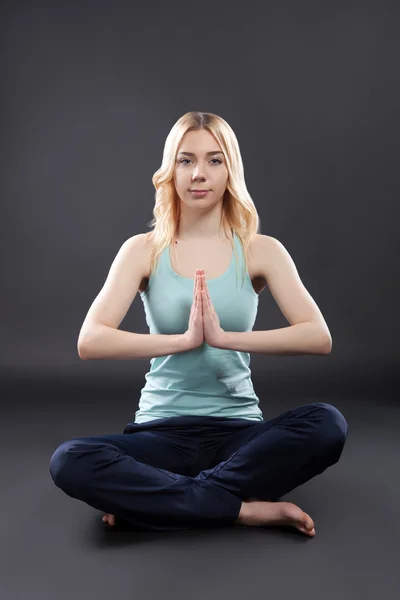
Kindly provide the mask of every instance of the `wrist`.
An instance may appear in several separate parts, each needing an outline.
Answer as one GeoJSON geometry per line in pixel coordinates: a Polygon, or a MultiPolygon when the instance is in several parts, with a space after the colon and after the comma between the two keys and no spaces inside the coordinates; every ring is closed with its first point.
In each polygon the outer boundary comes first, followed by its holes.
{"type": "Polygon", "coordinates": [[[224,331],[221,331],[218,337],[218,341],[216,345],[217,348],[222,349],[229,349],[229,332],[227,332],[223,330],[224,331]]]}
{"type": "Polygon", "coordinates": [[[186,335],[184,334],[179,334],[178,337],[178,342],[179,352],[185,352],[191,349],[191,346],[189,341],[186,335]]]}

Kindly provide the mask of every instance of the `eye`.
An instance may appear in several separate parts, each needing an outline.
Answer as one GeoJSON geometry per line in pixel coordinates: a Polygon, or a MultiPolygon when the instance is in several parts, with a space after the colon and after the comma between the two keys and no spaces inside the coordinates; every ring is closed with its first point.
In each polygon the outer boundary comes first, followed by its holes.
{"type": "MultiPolygon", "coordinates": [[[[215,159],[210,159],[218,162],[216,163],[218,164],[222,164],[222,161],[219,159],[213,158],[215,159]]],[[[181,158],[180,163],[188,164],[183,162],[185,161],[189,161],[191,159],[182,159],[181,158]]]]}

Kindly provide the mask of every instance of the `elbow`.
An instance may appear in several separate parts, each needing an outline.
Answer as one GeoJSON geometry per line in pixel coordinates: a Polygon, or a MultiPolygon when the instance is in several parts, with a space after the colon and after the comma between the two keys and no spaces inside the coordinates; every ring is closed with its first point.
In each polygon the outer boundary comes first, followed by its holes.
{"type": "MultiPolygon", "coordinates": [[[[77,349],[79,357],[83,360],[95,360],[103,358],[101,345],[99,349],[99,342],[97,333],[99,328],[95,327],[96,328],[91,328],[80,334],[78,338],[77,345],[77,349]]],[[[101,326],[100,331],[105,327],[101,326]]]]}
{"type": "Polygon", "coordinates": [[[78,341],[77,348],[78,354],[81,360],[89,360],[90,356],[89,356],[87,344],[85,344],[81,341],[78,341]]]}
{"type": "Polygon", "coordinates": [[[332,340],[330,336],[325,340],[325,342],[323,348],[323,353],[324,355],[328,355],[331,353],[332,347],[332,340]]]}

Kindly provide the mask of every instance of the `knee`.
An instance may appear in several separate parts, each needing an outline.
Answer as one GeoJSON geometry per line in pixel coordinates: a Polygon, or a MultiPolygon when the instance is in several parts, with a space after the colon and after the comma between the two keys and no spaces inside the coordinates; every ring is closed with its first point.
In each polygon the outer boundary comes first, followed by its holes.
{"type": "Polygon", "coordinates": [[[323,440],[336,447],[343,448],[347,439],[348,431],[348,424],[344,416],[336,407],[331,404],[323,402],[319,402],[315,404],[321,409],[321,432],[323,440]]]}
{"type": "Polygon", "coordinates": [[[62,488],[76,476],[76,467],[72,465],[75,462],[78,452],[82,450],[82,442],[77,439],[73,439],[64,442],[56,449],[51,457],[49,470],[52,478],[57,487],[62,488]]]}

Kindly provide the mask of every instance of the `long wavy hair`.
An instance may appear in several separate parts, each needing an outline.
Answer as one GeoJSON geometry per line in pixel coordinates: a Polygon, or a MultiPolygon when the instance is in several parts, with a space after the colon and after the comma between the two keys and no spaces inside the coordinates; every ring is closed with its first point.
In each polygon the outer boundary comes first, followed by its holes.
{"type": "Polygon", "coordinates": [[[152,177],[152,182],[156,190],[153,212],[154,218],[147,224],[154,229],[146,234],[152,245],[150,269],[151,274],[156,270],[160,255],[165,247],[172,245],[178,230],[180,215],[180,200],[175,187],[174,176],[176,157],[179,146],[184,136],[188,131],[207,130],[219,144],[223,152],[229,175],[223,199],[221,226],[223,230],[232,234],[231,241],[237,264],[237,256],[233,238],[235,231],[243,250],[244,256],[242,277],[243,281],[248,263],[248,250],[250,242],[259,231],[260,221],[256,208],[245,184],[244,169],[238,142],[235,133],[227,122],[217,114],[202,112],[192,111],[181,116],[171,129],[166,139],[163,152],[162,164],[152,177]]]}

